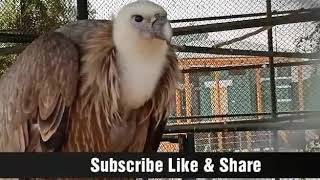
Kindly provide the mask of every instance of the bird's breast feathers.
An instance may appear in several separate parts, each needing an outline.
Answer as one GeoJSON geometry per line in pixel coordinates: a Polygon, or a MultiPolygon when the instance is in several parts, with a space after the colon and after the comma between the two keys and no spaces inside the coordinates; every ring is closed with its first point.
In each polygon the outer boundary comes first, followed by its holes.
{"type": "Polygon", "coordinates": [[[133,58],[125,60],[120,58],[119,60],[120,76],[120,83],[121,95],[120,97],[122,105],[126,108],[133,109],[139,108],[141,106],[149,99],[150,99],[159,80],[162,74],[162,72],[167,61],[165,56],[158,56],[151,59],[147,57],[136,57],[140,59],[133,58]]]}

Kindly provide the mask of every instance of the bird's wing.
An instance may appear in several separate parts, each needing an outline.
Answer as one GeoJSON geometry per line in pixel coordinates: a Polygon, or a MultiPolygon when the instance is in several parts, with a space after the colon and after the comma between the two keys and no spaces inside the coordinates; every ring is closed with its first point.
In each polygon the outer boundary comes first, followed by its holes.
{"type": "Polygon", "coordinates": [[[64,135],[67,126],[69,109],[73,102],[77,93],[77,87],[79,76],[79,53],[77,48],[73,42],[60,33],[56,32],[52,32],[41,36],[30,44],[18,57],[15,63],[9,68],[7,73],[1,78],[0,83],[0,151],[13,152],[33,151],[35,147],[39,145],[39,137],[41,137],[43,144],[47,145],[48,150],[52,150],[57,147],[64,135]]]}
{"type": "Polygon", "coordinates": [[[173,99],[178,83],[179,78],[180,80],[180,72],[178,66],[177,58],[174,50],[170,48],[168,52],[167,57],[168,62],[164,72],[159,82],[155,92],[148,107],[148,104],[146,104],[147,112],[151,113],[146,115],[150,118],[149,123],[148,134],[144,148],[144,152],[155,152],[158,150],[164,129],[166,125],[167,119],[169,115],[170,107],[172,107],[173,99]]]}

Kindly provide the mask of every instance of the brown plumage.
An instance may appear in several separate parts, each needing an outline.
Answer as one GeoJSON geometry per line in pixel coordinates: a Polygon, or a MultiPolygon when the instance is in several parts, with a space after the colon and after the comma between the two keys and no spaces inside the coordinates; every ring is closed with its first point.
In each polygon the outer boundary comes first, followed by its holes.
{"type": "Polygon", "coordinates": [[[18,152],[35,151],[108,152],[145,152],[156,151],[159,145],[166,119],[168,117],[170,104],[176,88],[179,71],[174,51],[170,48],[167,54],[167,61],[161,76],[151,97],[140,107],[136,109],[126,110],[120,102],[121,97],[120,88],[121,74],[118,61],[116,57],[118,52],[113,42],[112,22],[106,21],[97,21],[89,20],[75,23],[43,35],[29,45],[20,55],[17,60],[8,71],[0,80],[0,151],[13,151],[18,152]]]}

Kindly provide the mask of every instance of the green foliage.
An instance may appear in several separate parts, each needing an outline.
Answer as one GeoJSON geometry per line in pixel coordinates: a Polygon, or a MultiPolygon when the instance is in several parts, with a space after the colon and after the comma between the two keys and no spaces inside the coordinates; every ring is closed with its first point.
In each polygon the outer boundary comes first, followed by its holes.
{"type": "MultiPolygon", "coordinates": [[[[0,2],[0,32],[11,33],[41,34],[57,28],[68,23],[76,20],[76,13],[77,13],[75,1],[73,0],[4,0],[0,2]]],[[[7,67],[12,63],[15,57],[14,55],[10,56],[0,56],[0,75],[4,72],[7,67]]],[[[94,17],[96,13],[89,4],[89,11],[90,17],[94,17]]],[[[0,47],[9,47],[15,44],[1,44],[0,42],[0,47]]]]}
{"type": "Polygon", "coordinates": [[[311,140],[306,146],[306,151],[309,152],[320,152],[320,140],[318,139],[314,139],[316,140],[311,140]]]}
{"type": "Polygon", "coordinates": [[[16,55],[11,55],[7,56],[0,56],[0,76],[5,73],[5,72],[9,66],[13,63],[13,59],[15,59],[16,55]]]}
{"type": "Polygon", "coordinates": [[[320,22],[318,21],[313,23],[315,24],[315,26],[314,30],[310,32],[310,33],[303,37],[299,39],[298,44],[297,42],[297,47],[298,49],[303,51],[304,52],[319,52],[320,50],[320,22]]]}
{"type": "Polygon", "coordinates": [[[76,10],[71,0],[23,0],[19,1],[13,0],[5,0],[3,4],[0,8],[0,27],[5,30],[8,29],[12,32],[33,33],[38,34],[42,32],[45,32],[58,27],[71,21],[74,21],[76,16],[76,10]]]}

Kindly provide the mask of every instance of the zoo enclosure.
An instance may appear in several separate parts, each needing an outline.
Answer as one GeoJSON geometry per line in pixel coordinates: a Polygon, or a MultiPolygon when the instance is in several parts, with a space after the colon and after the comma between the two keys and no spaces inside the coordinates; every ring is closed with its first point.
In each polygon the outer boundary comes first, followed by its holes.
{"type": "MultiPolygon", "coordinates": [[[[316,129],[320,129],[320,90],[319,86],[320,78],[319,64],[320,50],[319,46],[320,36],[320,4],[317,0],[293,1],[262,0],[229,1],[222,2],[216,1],[155,1],[168,8],[168,12],[174,31],[173,41],[179,58],[179,65],[183,73],[183,79],[176,93],[175,106],[169,120],[160,150],[161,151],[291,151],[295,150],[306,151],[312,150],[308,145],[309,140],[314,146],[320,134],[316,129]]],[[[56,27],[77,19],[110,19],[110,13],[108,9],[116,10],[126,3],[122,1],[77,0],[55,0],[50,2],[38,0],[33,4],[26,0],[15,1],[5,0],[0,2],[0,9],[3,13],[0,19],[0,60],[6,62],[2,66],[8,66],[10,60],[38,35],[56,27]],[[10,24],[10,14],[3,18],[6,12],[16,12],[15,21],[10,24]],[[57,7],[63,5],[58,11],[50,11],[54,5],[57,7]],[[42,18],[45,14],[51,21],[47,24],[42,18]]]]}

